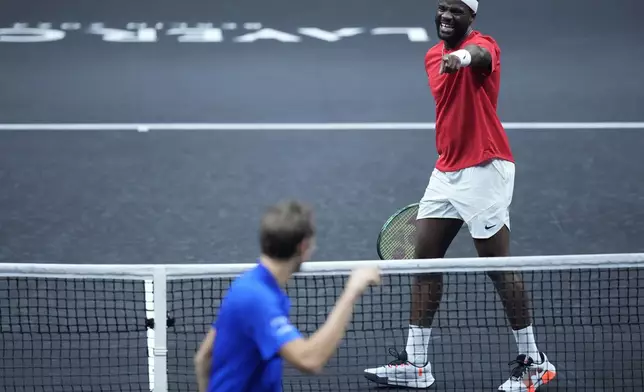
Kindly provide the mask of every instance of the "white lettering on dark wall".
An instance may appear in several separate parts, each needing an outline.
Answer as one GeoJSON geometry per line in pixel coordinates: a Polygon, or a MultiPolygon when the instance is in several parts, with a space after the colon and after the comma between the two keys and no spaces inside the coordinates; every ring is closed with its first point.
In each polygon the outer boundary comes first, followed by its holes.
{"type": "Polygon", "coordinates": [[[183,22],[169,23],[158,22],[154,23],[138,22],[130,22],[121,27],[99,22],[89,23],[71,22],[57,23],[45,22],[33,24],[21,22],[6,27],[0,27],[0,43],[45,43],[63,40],[77,34],[85,34],[98,37],[105,42],[128,43],[151,43],[169,40],[184,43],[220,43],[224,42],[241,43],[252,43],[262,41],[286,43],[300,43],[309,40],[333,43],[361,36],[370,37],[397,36],[409,42],[429,42],[430,38],[425,27],[354,27],[326,28],[311,26],[284,29],[265,26],[261,23],[255,22],[238,23],[234,22],[218,23],[187,23],[183,22]]]}
{"type": "Polygon", "coordinates": [[[298,29],[299,34],[329,42],[337,42],[343,38],[352,37],[356,35],[364,33],[365,28],[361,28],[349,27],[343,28],[333,31],[328,31],[315,27],[304,27],[298,29]]]}
{"type": "Polygon", "coordinates": [[[65,31],[52,29],[34,28],[22,27],[18,28],[15,27],[11,28],[0,28],[0,42],[26,43],[41,42],[47,42],[62,40],[66,35],[65,31]]]}

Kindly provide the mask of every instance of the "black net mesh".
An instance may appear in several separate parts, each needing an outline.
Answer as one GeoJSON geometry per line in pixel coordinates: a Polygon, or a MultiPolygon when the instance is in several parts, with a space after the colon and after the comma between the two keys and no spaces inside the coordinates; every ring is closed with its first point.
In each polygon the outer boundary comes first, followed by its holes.
{"type": "MultiPolygon", "coordinates": [[[[526,272],[522,275],[531,294],[535,335],[539,349],[546,353],[557,369],[557,377],[548,385],[547,390],[622,391],[641,391],[644,386],[644,359],[642,328],[644,321],[644,273],[639,269],[605,269],[526,272]]],[[[496,390],[510,375],[512,368],[507,364],[517,356],[517,346],[499,298],[487,276],[480,273],[451,273],[445,275],[443,297],[435,319],[428,351],[436,383],[433,388],[444,391],[496,390]]],[[[367,368],[385,365],[394,360],[388,349],[404,350],[406,345],[411,297],[412,275],[387,275],[380,286],[369,290],[356,306],[354,315],[341,346],[326,367],[323,375],[311,376],[303,375],[286,366],[284,391],[361,391],[378,389],[376,385],[365,378],[362,372],[367,368]]],[[[168,292],[168,311],[176,317],[177,325],[168,331],[168,378],[170,391],[194,391],[195,387],[191,357],[217,313],[221,299],[231,279],[170,281],[168,292]]],[[[323,323],[343,288],[346,277],[335,276],[295,277],[287,287],[292,301],[292,320],[305,335],[310,335],[323,323]]]]}
{"type": "Polygon", "coordinates": [[[145,293],[144,282],[85,279],[23,278],[0,278],[0,391],[16,392],[127,391],[148,391],[148,355],[145,320],[145,293]]]}
{"type": "MultiPolygon", "coordinates": [[[[149,391],[145,289],[143,282],[38,278],[0,278],[0,391],[149,391]]],[[[644,387],[644,358],[642,330],[644,319],[644,273],[639,269],[606,268],[598,270],[558,270],[521,273],[531,297],[537,345],[557,367],[557,377],[544,389],[550,391],[641,391],[644,387]]],[[[496,390],[510,375],[511,367],[507,364],[517,355],[517,348],[500,300],[490,280],[482,273],[450,273],[445,275],[443,298],[434,322],[428,352],[436,382],[433,389],[446,391],[496,390]]],[[[284,391],[363,391],[380,389],[363,376],[364,369],[384,365],[395,359],[390,355],[390,347],[402,352],[405,347],[411,299],[410,292],[412,275],[385,275],[381,286],[368,290],[355,307],[355,312],[342,344],[321,375],[307,377],[286,366],[284,391]]],[[[168,282],[168,312],[172,322],[168,330],[168,391],[196,391],[192,359],[198,345],[217,314],[221,300],[232,279],[228,278],[180,279],[168,282]]],[[[287,289],[292,301],[292,319],[304,335],[310,335],[323,323],[343,288],[346,276],[298,276],[290,282],[287,289]]]]}

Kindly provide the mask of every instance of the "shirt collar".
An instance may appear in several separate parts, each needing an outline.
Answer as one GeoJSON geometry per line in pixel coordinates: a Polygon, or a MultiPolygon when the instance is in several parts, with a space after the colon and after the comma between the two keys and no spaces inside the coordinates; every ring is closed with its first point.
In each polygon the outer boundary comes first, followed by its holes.
{"type": "Polygon", "coordinates": [[[266,283],[271,287],[281,292],[282,291],[277,280],[266,266],[262,264],[260,260],[258,260],[258,265],[256,268],[259,277],[262,281],[266,283]]]}

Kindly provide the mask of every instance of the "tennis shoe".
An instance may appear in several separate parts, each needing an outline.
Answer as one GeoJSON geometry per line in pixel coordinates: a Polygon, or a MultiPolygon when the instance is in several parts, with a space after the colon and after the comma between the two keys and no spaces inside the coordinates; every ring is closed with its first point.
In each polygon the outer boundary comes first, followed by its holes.
{"type": "Polygon", "coordinates": [[[536,363],[532,358],[522,354],[508,364],[512,365],[516,365],[512,371],[510,378],[499,387],[497,391],[508,392],[534,392],[540,387],[546,384],[555,378],[556,374],[556,370],[554,366],[548,359],[544,353],[540,353],[540,363],[536,363]]]}
{"type": "Polygon", "coordinates": [[[365,369],[364,376],[371,381],[380,384],[392,386],[401,386],[411,388],[429,388],[435,381],[431,371],[431,365],[429,361],[423,365],[414,364],[408,361],[407,353],[404,349],[400,354],[394,349],[389,349],[390,354],[396,358],[388,364],[381,367],[365,369]]]}

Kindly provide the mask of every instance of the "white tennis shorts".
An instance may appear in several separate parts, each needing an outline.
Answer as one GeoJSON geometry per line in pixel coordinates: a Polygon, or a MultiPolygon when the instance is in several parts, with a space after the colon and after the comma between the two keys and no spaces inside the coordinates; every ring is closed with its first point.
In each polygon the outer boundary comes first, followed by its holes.
{"type": "Polygon", "coordinates": [[[468,227],[472,237],[476,239],[485,239],[495,235],[505,224],[510,230],[510,221],[509,210],[513,196],[515,173],[515,164],[508,161],[495,159],[477,166],[467,168],[453,172],[444,172],[434,169],[420,204],[417,219],[432,218],[453,218],[463,220],[468,227]]]}

